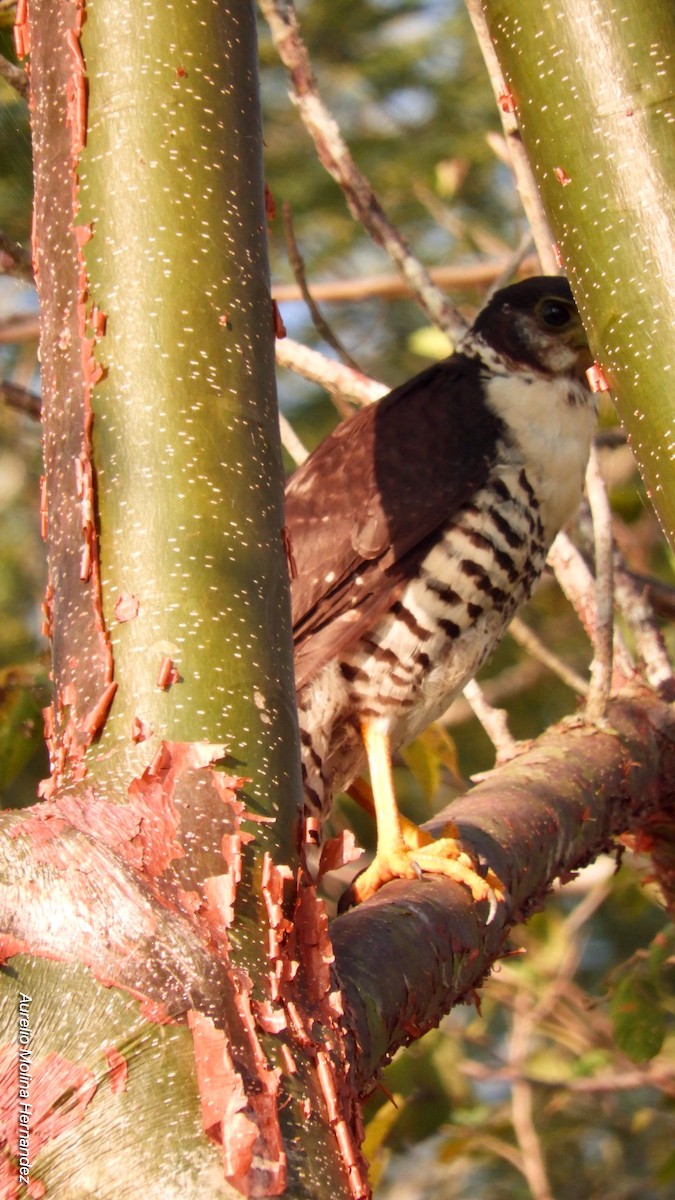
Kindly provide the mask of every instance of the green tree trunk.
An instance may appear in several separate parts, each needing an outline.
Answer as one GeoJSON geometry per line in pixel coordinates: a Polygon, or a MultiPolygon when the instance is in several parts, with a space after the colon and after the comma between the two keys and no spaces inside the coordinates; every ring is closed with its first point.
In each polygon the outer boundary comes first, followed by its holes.
{"type": "Polygon", "coordinates": [[[672,129],[672,98],[675,87],[675,62],[671,51],[675,34],[675,11],[671,0],[619,0],[612,2],[579,0],[523,6],[520,0],[484,0],[483,8],[506,85],[503,102],[512,105],[562,261],[569,276],[652,501],[671,545],[675,547],[674,397],[672,379],[675,356],[675,146],[672,129]]]}
{"type": "MultiPolygon", "coordinates": [[[[41,305],[46,479],[42,512],[49,559],[48,615],[53,634],[54,705],[49,724],[52,771],[42,807],[5,820],[6,878],[25,898],[3,910],[14,972],[5,978],[10,1046],[21,994],[30,998],[32,1035],[30,1180],[58,1196],[277,1195],[339,1197],[360,1171],[324,917],[297,857],[301,788],[283,516],[283,481],[274,380],[274,326],[267,257],[255,15],[251,0],[180,5],[34,0],[19,36],[30,49],[36,182],[35,247],[41,305]]],[[[12,1134],[3,1168],[16,1181],[20,1146],[12,1134]]]]}

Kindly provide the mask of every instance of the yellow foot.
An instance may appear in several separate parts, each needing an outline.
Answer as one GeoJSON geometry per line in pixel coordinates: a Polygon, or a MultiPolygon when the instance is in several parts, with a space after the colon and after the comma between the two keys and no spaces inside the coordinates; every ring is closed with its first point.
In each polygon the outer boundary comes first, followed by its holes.
{"type": "Polygon", "coordinates": [[[404,822],[402,831],[404,844],[386,851],[379,850],[375,859],[353,882],[349,891],[348,903],[361,903],[376,893],[380,887],[394,879],[421,879],[424,873],[444,875],[467,887],[476,902],[488,900],[490,907],[488,923],[492,921],[499,902],[504,900],[504,887],[494,873],[488,869],[483,873],[478,870],[475,860],[463,849],[457,839],[449,836],[436,840],[409,822],[404,822]]]}

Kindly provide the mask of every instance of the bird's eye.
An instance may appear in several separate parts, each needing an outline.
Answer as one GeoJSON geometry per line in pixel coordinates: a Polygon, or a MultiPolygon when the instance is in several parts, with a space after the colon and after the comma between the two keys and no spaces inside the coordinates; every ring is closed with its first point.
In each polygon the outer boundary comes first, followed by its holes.
{"type": "Polygon", "coordinates": [[[542,301],[539,311],[541,318],[546,325],[555,328],[561,328],[570,322],[571,318],[570,310],[565,304],[552,299],[542,301]]]}

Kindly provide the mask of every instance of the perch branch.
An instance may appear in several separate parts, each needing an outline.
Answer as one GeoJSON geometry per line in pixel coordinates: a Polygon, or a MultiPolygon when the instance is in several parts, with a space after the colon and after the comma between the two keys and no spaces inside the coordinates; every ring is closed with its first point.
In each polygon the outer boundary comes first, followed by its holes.
{"type": "Polygon", "coordinates": [[[649,843],[656,872],[670,906],[675,899],[675,794],[675,716],[671,708],[646,691],[611,700],[605,729],[568,721],[546,732],[528,751],[504,765],[428,824],[431,833],[451,819],[458,827],[462,841],[488,862],[506,887],[510,904],[500,906],[491,925],[464,889],[443,879],[425,879],[423,883],[396,882],[383,887],[374,899],[336,919],[330,930],[355,1039],[354,1070],[363,1088],[398,1046],[410,1042],[434,1025],[457,1001],[469,999],[501,952],[511,926],[541,905],[556,876],[566,877],[613,844],[613,839],[629,830],[641,831],[642,845],[649,843]]]}

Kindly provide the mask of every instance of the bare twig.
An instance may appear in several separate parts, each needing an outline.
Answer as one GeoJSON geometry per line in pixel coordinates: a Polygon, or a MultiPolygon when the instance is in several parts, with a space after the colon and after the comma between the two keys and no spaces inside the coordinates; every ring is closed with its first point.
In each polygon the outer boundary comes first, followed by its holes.
{"type": "Polygon", "coordinates": [[[520,239],[518,244],[511,254],[506,264],[489,289],[484,299],[485,303],[502,287],[509,283],[532,248],[533,240],[529,227],[520,239]]]}
{"type": "Polygon", "coordinates": [[[291,207],[285,200],[282,206],[282,217],[289,260],[297,285],[301,292],[310,314],[313,324],[323,339],[336,350],[342,361],[354,370],[359,371],[358,364],[354,361],[340,340],[335,334],[326,320],[311,293],[307,282],[304,261],[295,236],[291,207]]]}
{"type": "Polygon", "coordinates": [[[3,273],[17,276],[32,280],[33,276],[32,260],[30,252],[4,232],[0,231],[0,269],[3,273]]]}
{"type": "Polygon", "coordinates": [[[522,1156],[522,1171],[527,1181],[533,1200],[554,1200],[548,1179],[544,1156],[534,1120],[532,1086],[523,1071],[534,1030],[534,1012],[529,996],[524,990],[520,990],[515,997],[511,1032],[508,1042],[508,1062],[514,1073],[512,1084],[511,1115],[514,1131],[522,1156]]]}
{"type": "Polygon", "coordinates": [[[471,680],[463,690],[463,694],[495,747],[497,763],[504,763],[518,753],[519,745],[509,732],[507,714],[505,710],[494,708],[487,700],[483,691],[480,686],[475,680],[471,680]]]}
{"type": "Polygon", "coordinates": [[[597,451],[592,446],[586,474],[586,488],[593,521],[595,569],[596,581],[596,620],[593,642],[594,652],[591,667],[591,681],[587,704],[588,719],[599,719],[604,716],[611,686],[613,655],[613,544],[611,511],[604,481],[600,469],[597,451]]]}
{"type": "MultiPolygon", "coordinates": [[[[595,1076],[587,1077],[568,1077],[552,1078],[548,1076],[532,1076],[525,1073],[523,1077],[538,1088],[555,1089],[589,1094],[619,1091],[631,1091],[639,1088],[650,1087],[670,1096],[675,1096],[675,1074],[671,1068],[658,1064],[650,1064],[643,1069],[637,1067],[632,1070],[620,1071],[605,1071],[595,1076]]],[[[460,1065],[461,1072],[468,1077],[480,1080],[488,1079],[492,1082],[499,1080],[507,1082],[516,1077],[512,1067],[495,1068],[493,1064],[487,1065],[466,1059],[460,1065]]]]}
{"type": "Polygon", "coordinates": [[[330,394],[344,398],[358,405],[363,406],[374,402],[389,390],[384,384],[372,380],[349,367],[328,358],[319,352],[306,347],[287,337],[283,339],[277,339],[275,347],[277,364],[292,370],[303,377],[325,388],[330,394]]]}
{"type": "MultiPolygon", "coordinates": [[[[635,640],[635,646],[648,682],[661,693],[664,699],[675,699],[675,673],[661,632],[657,624],[654,610],[655,590],[662,585],[665,593],[672,592],[673,604],[670,611],[666,610],[663,614],[669,620],[675,616],[675,591],[653,580],[635,575],[629,570],[619,549],[615,545],[613,557],[616,603],[635,640]]],[[[578,517],[578,526],[582,538],[590,543],[592,539],[592,528],[588,508],[582,504],[578,517]]]]}
{"type": "Polygon", "coordinates": [[[669,621],[675,621],[675,587],[664,582],[652,576],[648,576],[629,569],[623,562],[622,569],[628,578],[639,591],[639,593],[647,598],[655,613],[669,621]]]}
{"type": "Polygon", "coordinates": [[[0,400],[13,409],[23,412],[39,421],[41,414],[41,401],[39,396],[22,387],[4,380],[0,385],[0,400]]]}
{"type": "Polygon", "coordinates": [[[528,625],[520,617],[514,617],[509,626],[508,633],[519,645],[561,679],[564,683],[578,694],[584,696],[588,695],[589,685],[585,680],[547,647],[528,625]]]}
{"type": "MultiPolygon", "coordinates": [[[[506,668],[497,675],[481,681],[481,689],[490,704],[498,705],[509,699],[521,694],[540,680],[544,673],[541,664],[530,659],[523,659],[521,662],[506,668]]],[[[464,696],[460,694],[438,721],[445,727],[450,728],[466,723],[474,718],[473,710],[464,696]]]]}
{"type": "Polygon", "coordinates": [[[0,344],[9,344],[27,341],[37,341],[39,337],[39,326],[37,313],[27,315],[13,316],[0,323],[0,344]]]}
{"type": "Polygon", "coordinates": [[[486,227],[473,223],[469,224],[435,195],[435,193],[423,183],[416,181],[413,185],[414,193],[439,226],[445,229],[456,239],[468,239],[482,254],[501,257],[510,250],[507,244],[486,227]]]}
{"type": "MultiPolygon", "coordinates": [[[[390,299],[410,295],[411,289],[405,279],[395,275],[377,275],[354,279],[317,282],[312,284],[312,294],[318,302],[350,302],[375,298],[390,299]]],[[[484,287],[494,281],[511,261],[510,255],[498,258],[454,266],[431,267],[428,274],[436,285],[450,291],[484,287]]],[[[273,297],[279,302],[300,302],[303,298],[300,289],[295,285],[275,285],[272,290],[273,297]]],[[[537,255],[529,255],[522,262],[518,274],[523,277],[538,273],[541,269],[537,255]]]]}
{"type": "Polygon", "coordinates": [[[466,0],[466,7],[482,52],[500,111],[505,138],[509,149],[511,165],[520,197],[544,271],[550,274],[557,274],[559,270],[554,248],[554,241],[543,208],[532,172],[522,143],[515,116],[504,102],[508,92],[490,36],[481,0],[466,0]]]}
{"type": "MultiPolygon", "coordinates": [[[[574,608],[590,640],[594,642],[596,623],[596,607],[594,579],[582,556],[567,534],[563,531],[556,537],[547,559],[549,565],[554,571],[562,589],[574,608]]],[[[614,630],[614,672],[619,682],[632,680],[635,672],[631,657],[619,632],[614,630]]]]}
{"type": "Polygon", "coordinates": [[[295,432],[291,424],[283,413],[279,412],[279,421],[282,444],[293,461],[298,466],[306,460],[309,455],[309,452],[295,432]]]}
{"type": "Polygon", "coordinates": [[[314,143],[321,162],[342,189],[351,213],[363,226],[375,242],[385,250],[406,280],[418,302],[430,321],[446,331],[454,342],[465,331],[466,324],[458,311],[452,307],[432,282],[426,269],[413,255],[399,232],[391,225],[369,183],[357,167],[335,121],[322,100],[312,70],[307,50],[301,37],[293,0],[260,0],[260,7],[268,22],[274,43],[291,80],[293,100],[314,143]]]}
{"type": "Polygon", "coordinates": [[[12,63],[4,56],[0,53],[0,75],[23,99],[28,99],[29,91],[29,85],[27,73],[20,67],[12,63]]]}

